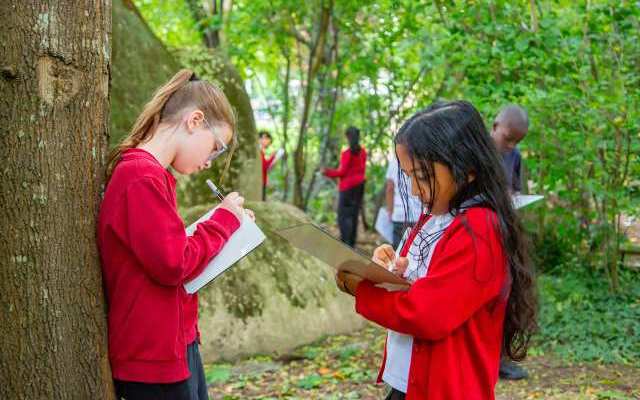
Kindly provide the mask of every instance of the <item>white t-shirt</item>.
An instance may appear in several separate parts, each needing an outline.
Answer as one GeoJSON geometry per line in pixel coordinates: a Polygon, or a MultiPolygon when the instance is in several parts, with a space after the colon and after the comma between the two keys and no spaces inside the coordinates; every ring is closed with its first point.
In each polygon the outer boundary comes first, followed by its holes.
{"type": "Polygon", "coordinates": [[[393,181],[394,185],[393,208],[393,212],[391,218],[393,222],[416,222],[418,219],[422,209],[421,203],[418,197],[411,195],[411,182],[404,172],[400,171],[401,178],[403,180],[409,196],[408,200],[410,213],[410,219],[406,221],[404,204],[401,197],[400,188],[398,181],[398,173],[399,171],[397,159],[393,156],[389,162],[389,163],[385,179],[393,181]]]}
{"type": "MultiPolygon", "coordinates": [[[[418,279],[427,276],[430,263],[437,244],[442,236],[439,232],[443,232],[450,225],[454,218],[450,213],[442,215],[434,215],[424,225],[411,246],[408,254],[409,264],[404,274],[405,278],[412,283],[418,279]],[[431,243],[425,260],[421,266],[419,263],[419,246],[420,240],[417,238],[422,238],[427,240],[431,243]]],[[[406,393],[412,353],[413,337],[390,330],[388,330],[386,347],[387,355],[382,380],[397,390],[406,393]]],[[[404,240],[400,243],[397,254],[402,247],[404,240]]]]}

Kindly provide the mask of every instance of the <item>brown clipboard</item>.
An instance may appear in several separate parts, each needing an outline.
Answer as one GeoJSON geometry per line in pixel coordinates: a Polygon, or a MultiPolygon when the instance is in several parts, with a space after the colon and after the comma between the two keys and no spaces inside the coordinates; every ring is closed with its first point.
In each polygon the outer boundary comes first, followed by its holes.
{"type": "Polygon", "coordinates": [[[295,247],[317,258],[336,270],[355,274],[376,284],[387,284],[403,286],[409,286],[409,282],[393,273],[384,267],[372,261],[367,256],[337,239],[320,227],[312,223],[304,223],[277,230],[276,233],[295,247]]]}

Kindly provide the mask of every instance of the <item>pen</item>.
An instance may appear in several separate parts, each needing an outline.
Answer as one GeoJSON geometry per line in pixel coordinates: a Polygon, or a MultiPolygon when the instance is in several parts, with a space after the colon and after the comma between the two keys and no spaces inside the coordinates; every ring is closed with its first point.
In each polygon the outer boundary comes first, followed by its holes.
{"type": "Polygon", "coordinates": [[[209,179],[207,179],[206,182],[210,189],[212,190],[213,194],[217,196],[220,201],[223,201],[224,199],[223,195],[220,192],[215,184],[209,179]]]}

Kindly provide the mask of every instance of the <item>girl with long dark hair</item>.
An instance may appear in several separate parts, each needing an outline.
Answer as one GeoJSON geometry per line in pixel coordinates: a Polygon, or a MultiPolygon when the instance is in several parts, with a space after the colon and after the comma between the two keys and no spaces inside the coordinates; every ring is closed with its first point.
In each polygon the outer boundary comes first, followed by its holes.
{"type": "MultiPolygon", "coordinates": [[[[510,198],[500,158],[478,111],[468,102],[456,101],[436,104],[417,113],[405,122],[395,138],[396,153],[402,172],[411,179],[413,194],[420,198],[424,208],[423,214],[406,239],[397,258],[390,246],[384,245],[375,250],[373,259],[385,265],[389,263],[412,284],[407,291],[388,291],[354,275],[339,273],[336,278],[339,288],[356,297],[356,312],[388,329],[385,355],[379,379],[392,386],[388,399],[427,399],[432,400],[493,399],[501,352],[513,360],[522,360],[526,355],[530,337],[536,328],[537,302],[534,275],[521,225],[510,198]]],[[[408,200],[407,187],[401,187],[403,202],[408,200]]]]}
{"type": "Polygon", "coordinates": [[[362,204],[364,192],[366,165],[366,161],[367,155],[365,150],[360,144],[360,132],[358,128],[351,126],[345,132],[350,147],[341,153],[340,166],[336,169],[324,169],[324,175],[333,178],[339,178],[338,224],[340,229],[341,240],[351,246],[355,246],[357,234],[358,217],[362,204]]]}

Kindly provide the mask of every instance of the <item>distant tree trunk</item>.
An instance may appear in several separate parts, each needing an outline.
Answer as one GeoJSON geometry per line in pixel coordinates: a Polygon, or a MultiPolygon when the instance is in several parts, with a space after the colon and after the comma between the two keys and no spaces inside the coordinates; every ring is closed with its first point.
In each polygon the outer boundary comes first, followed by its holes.
{"type": "Polygon", "coordinates": [[[97,0],[82,2],[66,0],[29,1],[3,0],[0,6],[0,158],[2,165],[0,172],[0,218],[3,222],[0,237],[0,335],[2,342],[0,353],[0,399],[114,399],[107,349],[105,308],[98,254],[95,239],[95,221],[103,183],[104,165],[108,142],[111,0],[97,0]]]}
{"type": "Polygon", "coordinates": [[[218,6],[218,0],[212,0],[212,5],[211,16],[204,7],[204,2],[201,0],[186,0],[187,5],[191,12],[193,17],[198,24],[198,28],[202,34],[205,45],[210,48],[215,48],[219,47],[221,42],[220,37],[220,28],[222,21],[224,9],[224,4],[223,0],[220,0],[220,6],[218,6]],[[210,21],[215,18],[220,20],[218,26],[211,27],[210,21]]]}
{"type": "MultiPolygon", "coordinates": [[[[283,180],[283,190],[282,201],[287,203],[289,190],[289,179],[288,156],[287,148],[288,142],[288,126],[290,115],[290,98],[289,91],[291,67],[291,60],[289,51],[288,50],[282,50],[286,60],[286,68],[283,86],[283,95],[284,99],[282,121],[282,131],[285,153],[281,164],[283,180]]],[[[286,49],[286,47],[282,48],[286,49]]]]}
{"type": "Polygon", "coordinates": [[[531,27],[531,31],[533,32],[537,32],[538,30],[538,18],[536,14],[536,1],[534,0],[530,0],[530,7],[531,27]]]}
{"type": "Polygon", "coordinates": [[[322,4],[322,10],[319,16],[318,22],[317,33],[314,41],[309,48],[305,83],[301,118],[296,147],[294,154],[294,175],[293,204],[301,209],[304,209],[304,200],[303,183],[306,171],[305,160],[305,152],[306,136],[312,103],[314,84],[319,68],[323,64],[326,39],[333,10],[333,0],[327,2],[322,4]]]}
{"type": "MultiPolygon", "coordinates": [[[[199,57],[190,51],[182,52],[182,60],[204,79],[217,80],[236,112],[237,124],[238,145],[235,149],[229,165],[220,169],[215,166],[209,171],[202,173],[190,180],[190,187],[196,190],[200,189],[200,195],[193,196],[189,199],[183,198],[182,205],[202,204],[210,201],[210,193],[204,181],[207,177],[218,179],[224,190],[238,190],[248,200],[257,201],[262,199],[261,164],[259,159],[258,138],[252,107],[241,76],[225,54],[218,48],[221,42],[222,33],[220,28],[213,28],[205,27],[202,31],[204,45],[211,50],[209,60],[199,60],[192,62],[199,57]],[[223,175],[215,172],[227,170],[223,175]]],[[[218,5],[216,0],[212,2],[211,16],[203,6],[204,2],[197,0],[187,0],[187,4],[194,19],[204,28],[209,18],[217,18],[222,21],[225,6],[223,0],[218,5]]]]}

